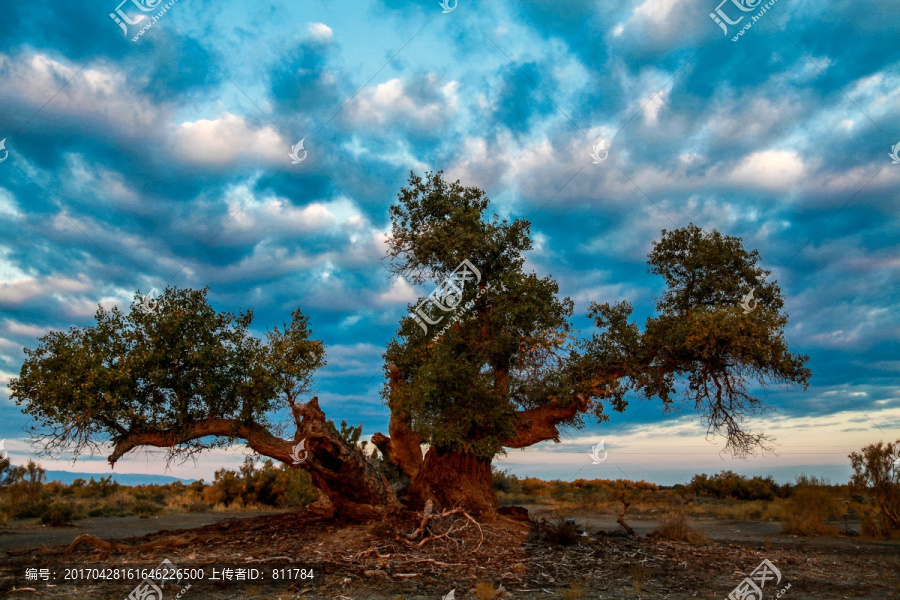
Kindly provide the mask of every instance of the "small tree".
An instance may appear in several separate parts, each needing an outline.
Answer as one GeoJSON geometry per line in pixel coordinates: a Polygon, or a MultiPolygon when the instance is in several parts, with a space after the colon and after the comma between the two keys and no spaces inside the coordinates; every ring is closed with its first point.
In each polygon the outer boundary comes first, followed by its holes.
{"type": "Polygon", "coordinates": [[[900,439],[892,443],[884,444],[880,442],[866,446],[859,452],[854,452],[849,455],[854,472],[849,483],[857,489],[865,491],[875,503],[879,520],[880,535],[891,538],[900,536],[900,439]]]}
{"type": "Polygon", "coordinates": [[[10,381],[11,395],[36,421],[32,431],[34,441],[44,453],[97,451],[111,440],[113,449],[108,459],[111,465],[128,452],[142,446],[167,448],[169,459],[188,457],[197,452],[242,441],[258,453],[294,466],[293,451],[303,441],[306,455],[299,468],[308,469],[315,485],[325,492],[337,510],[350,518],[372,518],[398,506],[392,489],[354,444],[346,442],[327,421],[315,397],[303,404],[300,399],[312,391],[312,374],[326,363],[324,343],[312,339],[307,317],[297,308],[290,323],[270,330],[262,340],[249,333],[253,312],[217,312],[207,303],[207,290],[167,288],[150,308],[137,293],[129,311],[97,309],[94,326],[50,332],[35,349],[25,349],[26,359],[19,377],[10,381]],[[297,428],[291,441],[278,437],[285,427],[273,417],[285,418],[288,410],[297,428]]]}
{"type": "Polygon", "coordinates": [[[7,477],[9,493],[10,512],[13,516],[22,518],[37,517],[47,508],[48,503],[44,490],[46,478],[46,472],[41,466],[30,459],[26,466],[12,466],[7,477]]]}

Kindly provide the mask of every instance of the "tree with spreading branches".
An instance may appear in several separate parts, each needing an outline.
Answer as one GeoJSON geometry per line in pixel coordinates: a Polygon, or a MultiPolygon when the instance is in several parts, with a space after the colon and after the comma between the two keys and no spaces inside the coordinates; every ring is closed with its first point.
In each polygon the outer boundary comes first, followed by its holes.
{"type": "Polygon", "coordinates": [[[168,290],[150,307],[137,294],[129,312],[99,308],[94,325],[48,334],[29,350],[19,377],[11,381],[12,396],[35,420],[33,437],[45,452],[98,450],[109,443],[111,464],[136,447],[167,448],[170,459],[241,441],[257,453],[309,471],[330,513],[354,520],[372,519],[406,507],[421,508],[431,503],[446,510],[461,509],[490,518],[498,507],[490,473],[493,459],[507,450],[559,439],[560,429],[608,419],[607,409],[625,411],[630,396],[659,400],[668,411],[683,396],[707,422],[710,433],[724,435],[727,450],[739,456],[767,446],[766,436],[747,430],[745,420],[767,409],[750,386],[808,385],[807,357],[790,353],[783,336],[786,322],[780,288],[759,265],[759,253],[745,250],[740,239],[690,226],[663,232],[649,255],[650,270],[666,282],[654,315],[638,326],[628,302],[590,304],[589,315],[597,329],[588,338],[578,335],[571,323],[575,303],[560,296],[557,282],[525,271],[525,254],[532,248],[530,222],[488,216],[489,201],[482,190],[446,181],[441,172],[411,177],[390,211],[394,229],[387,242],[388,270],[412,284],[436,283],[442,292],[412,306],[384,352],[384,400],[390,411],[389,433],[371,436],[380,455],[376,460],[328,421],[311,391],[314,372],[325,364],[325,344],[312,338],[308,318],[295,309],[290,323],[267,332],[263,340],[249,334],[253,311],[235,314],[215,311],[206,300],[207,290],[168,290]],[[753,291],[755,303],[750,310],[740,301],[753,291]],[[282,437],[292,420],[292,438],[282,437]]]}
{"type": "Polygon", "coordinates": [[[807,358],[790,353],[782,333],[787,320],[778,284],[765,280],[769,273],[758,266],[759,253],[746,251],[739,239],[691,226],[664,232],[649,254],[650,271],[663,277],[667,287],[657,302],[658,315],[647,320],[642,328],[631,320],[632,306],[627,302],[591,304],[589,315],[598,330],[589,338],[578,338],[571,327],[572,300],[560,297],[556,281],[524,271],[524,254],[532,248],[529,222],[486,217],[489,201],[481,190],[445,181],[439,172],[422,179],[413,174],[392,210],[393,230],[388,242],[391,273],[413,283],[448,280],[466,259],[478,270],[480,282],[467,286],[455,305],[467,309],[438,339],[423,323],[440,325],[443,306],[417,306],[425,315],[405,317],[386,351],[386,401],[391,410],[391,437],[372,440],[402,466],[411,479],[410,498],[417,503],[430,499],[445,505],[463,505],[485,513],[497,507],[491,484],[491,460],[508,448],[524,448],[546,440],[558,440],[560,427],[582,427],[586,418],[606,421],[606,408],[625,411],[628,394],[659,399],[668,410],[681,392],[707,421],[711,433],[725,435],[727,449],[740,456],[767,444],[766,436],[746,430],[744,420],[766,408],[749,390],[750,384],[808,384],[807,358]],[[756,304],[748,315],[739,303],[752,290],[756,304]],[[423,461],[418,447],[429,445],[423,461]]]}

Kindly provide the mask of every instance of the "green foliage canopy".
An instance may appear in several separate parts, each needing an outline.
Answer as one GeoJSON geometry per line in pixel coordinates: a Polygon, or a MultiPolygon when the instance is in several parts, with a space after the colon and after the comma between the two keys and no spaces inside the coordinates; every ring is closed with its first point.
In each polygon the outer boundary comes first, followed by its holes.
{"type": "MultiPolygon", "coordinates": [[[[12,397],[36,420],[31,433],[44,452],[97,450],[100,444],[145,432],[179,433],[196,423],[210,419],[231,420],[235,427],[251,423],[270,428],[270,413],[310,391],[313,372],[325,364],[323,343],[309,338],[308,318],[296,309],[290,323],[267,332],[264,341],[251,335],[252,310],[236,314],[215,311],[207,302],[207,290],[168,289],[150,305],[137,293],[128,313],[98,308],[93,326],[54,331],[40,339],[37,349],[25,349],[26,358],[19,377],[11,380],[12,397]]],[[[173,455],[231,443],[229,438],[191,439],[170,449],[173,455]]]]}
{"type": "MultiPolygon", "coordinates": [[[[412,428],[433,446],[491,458],[515,437],[524,411],[530,416],[577,404],[578,410],[559,418],[560,425],[582,426],[584,413],[605,421],[605,405],[622,412],[627,405],[627,393],[660,399],[668,410],[680,386],[697,411],[707,419],[710,432],[727,436],[727,449],[740,455],[766,443],[766,436],[746,431],[742,421],[766,407],[748,391],[750,384],[807,384],[811,372],[804,367],[807,357],[790,353],[782,334],[787,319],[778,283],[765,280],[769,273],[758,266],[758,253],[745,250],[740,239],[690,226],[663,233],[649,255],[650,272],[662,276],[666,286],[657,303],[658,315],[647,320],[643,328],[630,320],[633,309],[629,302],[592,303],[588,314],[598,329],[589,339],[577,338],[569,323],[574,302],[560,297],[558,283],[524,271],[524,253],[531,249],[530,224],[524,219],[509,220],[486,216],[489,202],[482,190],[444,181],[441,171],[422,178],[412,174],[391,210],[393,229],[387,252],[392,273],[416,284],[445,279],[465,258],[475,265],[483,277],[478,287],[467,286],[459,306],[471,304],[466,313],[437,341],[410,316],[404,317],[384,356],[388,376],[392,362],[398,369],[404,385],[385,385],[384,395],[391,408],[407,416],[412,428]],[[748,315],[740,308],[741,299],[752,289],[759,305],[748,315]]],[[[447,315],[425,304],[429,323],[447,315]]]]}

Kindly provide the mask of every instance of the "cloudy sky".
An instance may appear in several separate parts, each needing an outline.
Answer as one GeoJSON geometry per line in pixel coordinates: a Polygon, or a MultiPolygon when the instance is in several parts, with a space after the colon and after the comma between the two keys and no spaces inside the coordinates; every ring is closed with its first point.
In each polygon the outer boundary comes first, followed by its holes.
{"type": "MultiPolygon", "coordinates": [[[[209,286],[211,302],[220,311],[254,307],[256,332],[286,320],[297,305],[310,315],[315,335],[328,345],[328,364],[316,381],[328,417],[363,424],[365,436],[386,428],[388,412],[381,402],[381,353],[409,305],[432,290],[389,279],[382,263],[389,208],[411,171],[438,170],[487,192],[498,214],[532,221],[535,246],[526,267],[555,278],[576,306],[576,325],[588,334],[587,304],[628,299],[641,319],[650,314],[662,281],[647,273],[646,256],[661,229],[694,224],[738,236],[758,251],[785,293],[791,349],[809,355],[813,377],[808,391],[772,389],[764,393],[774,410],[751,425],[778,438],[778,455],[734,461],[689,411],[664,415],[656,404],[636,402],[606,423],[506,457],[503,466],[517,473],[563,478],[625,476],[669,483],[725,468],[789,480],[802,471],[847,480],[847,453],[870,442],[900,438],[900,190],[900,167],[888,155],[900,139],[900,3],[891,2],[777,0],[754,22],[764,4],[756,0],[718,5],[732,25],[714,23],[717,0],[628,0],[614,3],[561,0],[448,1],[444,11],[438,1],[176,1],[153,23],[132,1],[84,4],[38,0],[6,4],[0,26],[0,175],[0,375],[5,383],[18,374],[27,347],[49,331],[90,324],[97,306],[128,306],[136,290],[209,286]],[[603,439],[609,460],[593,466],[587,451],[603,439]],[[605,137],[609,158],[595,165],[590,152],[605,137]],[[306,160],[292,165],[290,148],[303,138],[306,160]],[[117,7],[128,21],[113,20],[117,7]]],[[[216,467],[241,461],[241,447],[166,469],[155,455],[141,451],[119,462],[116,470],[208,478],[216,467]]],[[[27,422],[4,386],[0,392],[0,435],[17,464],[31,455],[23,430],[27,422]]],[[[105,459],[41,460],[46,468],[106,473],[105,459]]]]}

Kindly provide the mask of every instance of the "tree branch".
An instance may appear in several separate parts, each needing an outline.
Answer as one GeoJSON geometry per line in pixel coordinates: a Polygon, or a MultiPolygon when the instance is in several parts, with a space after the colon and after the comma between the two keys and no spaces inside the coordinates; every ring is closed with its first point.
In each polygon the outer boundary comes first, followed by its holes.
{"type": "Polygon", "coordinates": [[[288,441],[277,438],[259,424],[241,424],[233,419],[210,419],[193,422],[181,429],[165,431],[127,432],[116,439],[113,453],[107,458],[111,465],[131,450],[140,446],[150,446],[164,448],[171,448],[184,443],[209,436],[236,438],[245,440],[250,447],[260,454],[287,463],[291,462],[291,454],[292,446],[288,441]]]}
{"type": "Polygon", "coordinates": [[[511,448],[524,448],[539,442],[552,439],[557,440],[559,435],[558,424],[570,419],[587,409],[589,402],[581,393],[574,395],[574,400],[564,407],[546,406],[516,412],[517,426],[516,432],[511,438],[501,438],[502,445],[511,448]]]}
{"type": "Polygon", "coordinates": [[[206,419],[186,424],[182,429],[165,431],[131,432],[116,439],[114,449],[108,460],[113,464],[127,452],[139,446],[151,446],[169,448],[208,436],[214,436],[245,440],[248,446],[261,455],[305,469],[310,473],[313,484],[326,495],[340,516],[358,521],[381,517],[386,513],[400,509],[400,505],[394,492],[387,481],[354,445],[347,442],[330,430],[316,397],[304,404],[294,404],[292,410],[298,426],[293,443],[279,438],[260,425],[253,423],[243,423],[233,419],[206,419]],[[305,450],[300,463],[295,463],[292,454],[295,444],[305,439],[305,450]]]}

